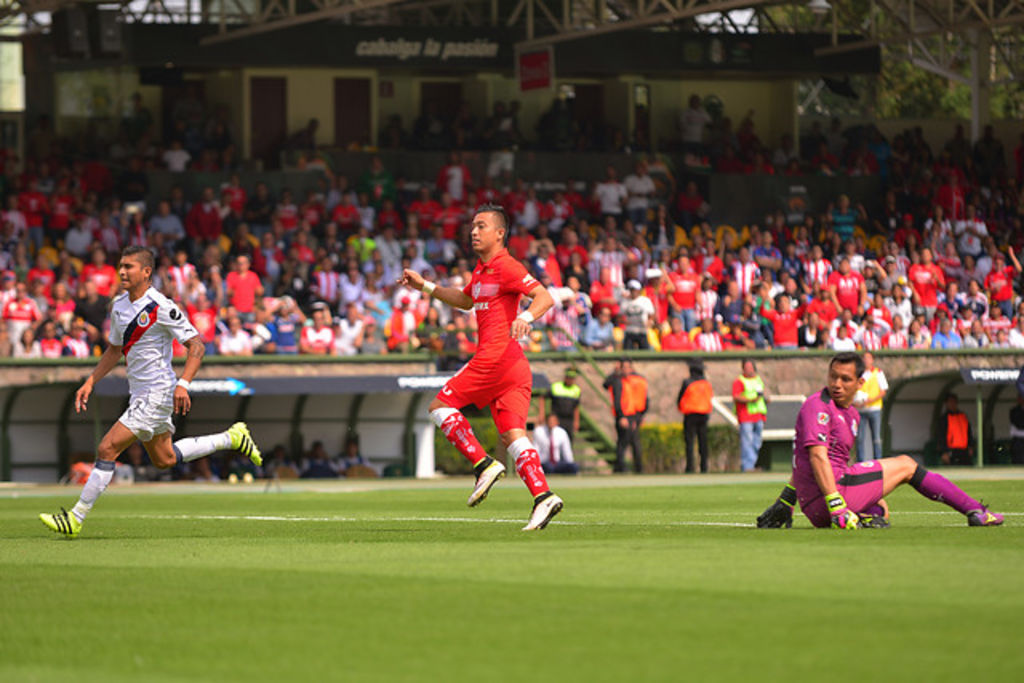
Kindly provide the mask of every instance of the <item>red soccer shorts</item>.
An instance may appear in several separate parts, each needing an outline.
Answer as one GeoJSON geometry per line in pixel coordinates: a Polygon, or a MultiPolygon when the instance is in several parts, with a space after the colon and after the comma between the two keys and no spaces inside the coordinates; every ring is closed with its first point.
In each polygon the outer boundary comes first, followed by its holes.
{"type": "Polygon", "coordinates": [[[480,371],[470,362],[465,366],[443,386],[437,396],[445,404],[457,410],[474,403],[479,409],[489,405],[498,433],[504,433],[512,429],[525,429],[532,392],[532,374],[526,357],[514,361],[510,366],[492,370],[480,371]]]}

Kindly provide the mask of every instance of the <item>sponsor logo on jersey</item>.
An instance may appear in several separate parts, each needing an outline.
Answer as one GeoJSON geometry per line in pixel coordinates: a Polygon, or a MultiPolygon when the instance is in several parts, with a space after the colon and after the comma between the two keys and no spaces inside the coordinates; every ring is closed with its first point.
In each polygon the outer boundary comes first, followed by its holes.
{"type": "Polygon", "coordinates": [[[175,306],[170,309],[169,315],[170,319],[176,321],[180,319],[182,315],[179,309],[175,306]]]}
{"type": "Polygon", "coordinates": [[[489,310],[489,302],[479,302],[474,304],[473,309],[476,310],[489,310]]]}

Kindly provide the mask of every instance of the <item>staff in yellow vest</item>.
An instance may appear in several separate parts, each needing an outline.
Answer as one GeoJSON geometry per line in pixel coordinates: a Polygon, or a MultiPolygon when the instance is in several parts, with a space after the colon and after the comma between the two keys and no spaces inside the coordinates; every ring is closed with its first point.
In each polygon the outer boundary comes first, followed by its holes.
{"type": "Polygon", "coordinates": [[[634,470],[639,474],[642,470],[642,452],[639,430],[648,407],[648,387],[646,378],[634,372],[632,361],[626,357],[619,360],[613,373],[607,377],[602,386],[610,392],[616,427],[616,462],[614,468],[616,472],[625,472],[625,453],[628,448],[632,448],[634,470]]]}
{"type": "Polygon", "coordinates": [[[861,417],[858,436],[857,458],[860,462],[883,458],[882,447],[881,420],[883,401],[889,387],[884,372],[874,364],[873,353],[866,352],[862,355],[866,369],[862,377],[865,381],[853,402],[861,417]]]}
{"type": "Polygon", "coordinates": [[[765,384],[758,374],[753,360],[747,359],[741,363],[742,374],[733,382],[732,395],[739,424],[739,432],[741,467],[743,471],[751,471],[755,470],[762,442],[764,425],[767,419],[767,405],[769,398],[765,384]]]}
{"type": "Polygon", "coordinates": [[[946,396],[945,403],[945,409],[940,419],[937,446],[941,461],[944,465],[960,465],[967,466],[972,465],[974,456],[973,447],[974,439],[972,429],[967,417],[959,408],[958,398],[956,394],[951,393],[946,396]]]}
{"type": "Polygon", "coordinates": [[[700,471],[705,474],[708,470],[709,451],[708,446],[708,423],[712,407],[713,390],[711,385],[704,375],[704,364],[700,359],[694,359],[689,362],[690,377],[682,383],[677,399],[678,409],[683,415],[684,432],[686,455],[686,472],[696,472],[696,465],[694,454],[694,443],[699,443],[700,471]]]}

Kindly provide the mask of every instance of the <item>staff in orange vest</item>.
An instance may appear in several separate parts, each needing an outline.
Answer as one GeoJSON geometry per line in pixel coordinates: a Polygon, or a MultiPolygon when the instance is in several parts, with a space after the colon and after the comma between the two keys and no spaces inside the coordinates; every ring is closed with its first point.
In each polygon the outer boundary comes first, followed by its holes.
{"type": "Polygon", "coordinates": [[[689,377],[682,383],[677,400],[679,411],[684,415],[683,420],[686,455],[686,472],[691,473],[696,471],[696,464],[694,456],[694,442],[698,442],[700,461],[700,471],[705,474],[708,470],[709,451],[708,446],[708,423],[712,407],[713,388],[704,375],[704,364],[699,358],[689,361],[689,377]]]}
{"type": "Polygon", "coordinates": [[[603,387],[609,390],[616,424],[616,462],[614,468],[616,472],[625,472],[625,453],[628,448],[632,448],[634,470],[639,474],[642,470],[642,449],[640,441],[639,430],[648,407],[648,387],[646,379],[634,371],[632,362],[627,357],[619,360],[613,373],[606,378],[603,387]]]}
{"type": "Polygon", "coordinates": [[[945,409],[940,419],[937,447],[943,464],[948,465],[961,465],[968,466],[973,464],[973,431],[966,415],[959,409],[958,398],[956,394],[951,393],[946,396],[945,403],[945,409]]]}

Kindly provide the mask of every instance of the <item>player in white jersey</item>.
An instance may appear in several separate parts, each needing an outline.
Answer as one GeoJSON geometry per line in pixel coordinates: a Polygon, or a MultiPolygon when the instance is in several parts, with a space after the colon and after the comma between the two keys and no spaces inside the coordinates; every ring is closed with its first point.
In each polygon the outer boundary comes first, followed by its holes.
{"type": "Polygon", "coordinates": [[[174,303],[151,287],[154,257],[146,247],[131,246],[124,249],[118,268],[120,282],[126,291],[115,299],[112,306],[109,345],[90,377],[85,380],[75,397],[76,413],[85,410],[95,384],[112,370],[125,355],[130,394],[129,407],[105,435],[98,448],[96,462],[77,503],[70,511],[39,515],[42,522],[53,531],[69,537],[77,536],[89,511],[112,479],[117,457],[136,440],[142,442],[155,466],[165,468],[200,458],[219,450],[237,449],[258,466],[262,464],[261,455],[244,423],[235,423],[227,431],[216,434],[182,439],[172,443],[172,413],[186,414],[191,408],[190,383],[198,371],[204,354],[204,346],[196,330],[174,303]],[[180,380],[174,373],[171,363],[173,340],[183,344],[187,350],[187,358],[180,380]]]}

